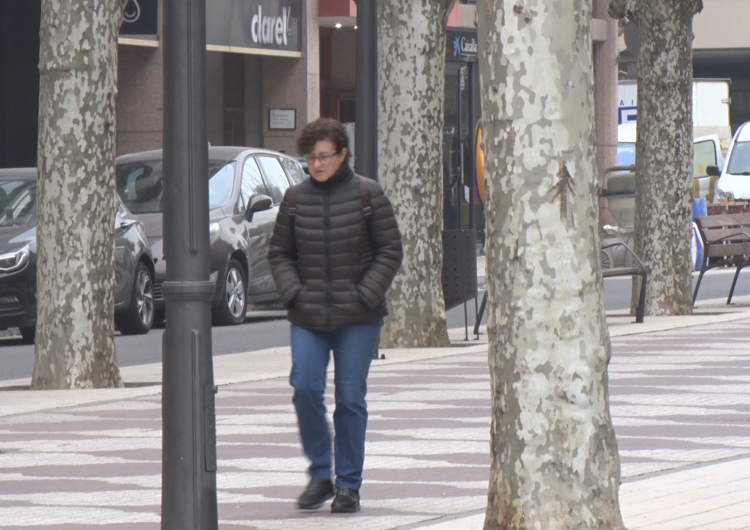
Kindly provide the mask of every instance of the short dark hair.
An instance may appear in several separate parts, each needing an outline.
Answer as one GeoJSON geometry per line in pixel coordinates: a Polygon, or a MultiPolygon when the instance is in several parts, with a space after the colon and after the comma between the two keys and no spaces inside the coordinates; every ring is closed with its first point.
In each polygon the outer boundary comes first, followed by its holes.
{"type": "Polygon", "coordinates": [[[297,147],[300,157],[312,152],[316,143],[325,140],[331,141],[336,146],[336,153],[341,153],[344,148],[347,152],[347,159],[350,159],[349,138],[341,122],[331,118],[320,118],[307,124],[301,132],[297,140],[297,147]]]}

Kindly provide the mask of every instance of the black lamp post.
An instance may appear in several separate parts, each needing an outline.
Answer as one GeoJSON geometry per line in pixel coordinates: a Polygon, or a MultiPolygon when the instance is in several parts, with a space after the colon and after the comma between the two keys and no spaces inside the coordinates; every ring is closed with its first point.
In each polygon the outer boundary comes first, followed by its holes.
{"type": "Polygon", "coordinates": [[[355,169],[357,173],[377,181],[378,177],[378,66],[377,43],[377,0],[357,0],[357,43],[356,66],[356,88],[355,169]]]}
{"type": "Polygon", "coordinates": [[[216,530],[218,526],[216,480],[216,433],[212,355],[210,300],[215,288],[209,277],[209,232],[207,171],[208,149],[206,126],[206,0],[163,0],[164,78],[164,246],[167,259],[167,280],[162,286],[167,308],[167,322],[163,340],[163,375],[162,530],[216,530]]]}
{"type": "MultiPolygon", "coordinates": [[[[376,181],[378,180],[378,61],[377,38],[377,0],[357,0],[357,45],[356,66],[355,149],[355,172],[376,181]]],[[[375,360],[379,357],[378,346],[373,353],[375,360]]]]}

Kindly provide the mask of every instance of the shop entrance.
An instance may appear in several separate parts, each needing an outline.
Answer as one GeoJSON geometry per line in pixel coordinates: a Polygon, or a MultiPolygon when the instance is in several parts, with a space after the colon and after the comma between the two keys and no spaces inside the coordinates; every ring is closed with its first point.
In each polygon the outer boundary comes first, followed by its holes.
{"type": "MultiPolygon", "coordinates": [[[[483,241],[484,219],[482,205],[477,193],[474,158],[474,133],[481,114],[478,65],[476,61],[476,54],[471,55],[458,53],[454,55],[449,53],[446,61],[445,94],[445,109],[443,134],[444,212],[444,230],[476,229],[478,238],[483,241]]],[[[449,30],[449,47],[460,47],[468,34],[476,40],[476,32],[449,30]]]]}
{"type": "Polygon", "coordinates": [[[446,310],[463,303],[467,341],[468,335],[467,301],[477,298],[477,240],[482,240],[484,222],[481,207],[476,199],[474,159],[474,131],[480,116],[479,81],[477,58],[477,35],[475,30],[449,29],[447,33],[443,141],[443,262],[442,281],[446,310]]]}

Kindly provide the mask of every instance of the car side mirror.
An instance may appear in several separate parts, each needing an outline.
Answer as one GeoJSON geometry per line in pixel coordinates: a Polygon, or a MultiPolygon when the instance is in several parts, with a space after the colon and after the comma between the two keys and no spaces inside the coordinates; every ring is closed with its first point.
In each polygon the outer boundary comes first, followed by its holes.
{"type": "Polygon", "coordinates": [[[247,208],[245,214],[247,221],[252,221],[254,213],[267,210],[272,208],[273,204],[272,200],[268,195],[258,194],[251,197],[247,208]]]}
{"type": "Polygon", "coordinates": [[[706,171],[707,175],[712,177],[715,176],[717,177],[721,175],[721,172],[718,166],[712,165],[710,165],[706,167],[706,171]]]}

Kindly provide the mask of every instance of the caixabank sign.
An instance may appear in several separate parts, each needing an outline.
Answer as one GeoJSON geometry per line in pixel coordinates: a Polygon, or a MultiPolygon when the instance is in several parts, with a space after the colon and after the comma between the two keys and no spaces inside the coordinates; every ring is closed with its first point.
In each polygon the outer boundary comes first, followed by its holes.
{"type": "Polygon", "coordinates": [[[453,28],[448,28],[447,32],[446,47],[446,60],[451,61],[472,62],[476,62],[478,58],[478,39],[477,30],[453,28]]]}
{"type": "Polygon", "coordinates": [[[209,50],[295,57],[301,57],[302,43],[302,0],[207,0],[207,46],[209,50]]]}

